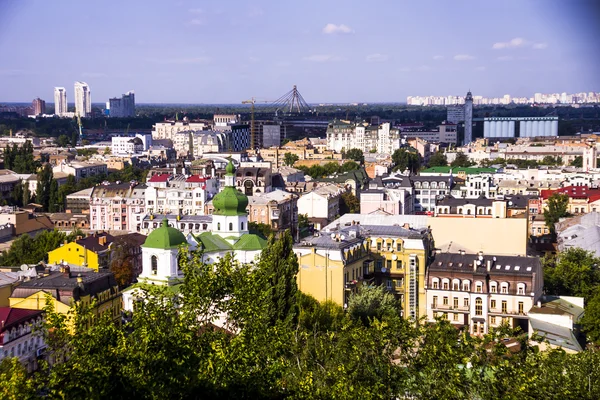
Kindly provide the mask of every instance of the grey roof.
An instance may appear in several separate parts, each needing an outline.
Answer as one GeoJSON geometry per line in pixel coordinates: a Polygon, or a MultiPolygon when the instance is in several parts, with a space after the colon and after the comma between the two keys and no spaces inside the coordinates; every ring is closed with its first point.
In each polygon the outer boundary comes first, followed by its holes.
{"type": "Polygon", "coordinates": [[[330,229],[331,230],[335,229],[339,226],[351,226],[353,222],[360,225],[372,225],[385,226],[396,225],[400,226],[407,223],[413,228],[419,229],[428,227],[427,215],[384,215],[362,214],[357,214],[347,213],[331,223],[324,228],[326,230],[330,229]]]}
{"type": "Polygon", "coordinates": [[[487,262],[491,261],[491,268],[489,274],[498,275],[515,275],[530,276],[535,273],[541,275],[542,268],[540,259],[535,257],[511,256],[491,255],[483,254],[483,259],[480,266],[477,266],[475,272],[473,265],[480,255],[477,254],[437,253],[429,269],[432,271],[439,271],[458,272],[462,271],[480,274],[487,274],[487,262]]]}
{"type": "Polygon", "coordinates": [[[569,328],[530,318],[529,320],[532,330],[539,335],[544,337],[551,345],[563,347],[578,352],[583,350],[581,345],[575,336],[573,331],[569,328]]]}

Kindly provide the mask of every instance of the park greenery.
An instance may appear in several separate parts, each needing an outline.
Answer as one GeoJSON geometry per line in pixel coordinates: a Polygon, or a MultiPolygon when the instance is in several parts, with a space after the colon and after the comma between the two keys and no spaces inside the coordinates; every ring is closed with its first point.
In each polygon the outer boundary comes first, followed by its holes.
{"type": "Polygon", "coordinates": [[[185,276],[176,297],[172,291],[157,285],[142,288],[148,293],[126,324],[114,323],[110,315],[94,316],[85,305],[77,304],[74,335],[67,328],[67,317],[57,314],[49,304],[46,308],[46,323],[40,331],[48,345],[47,353],[65,360],[50,367],[42,361],[40,369],[29,376],[15,358],[5,358],[0,364],[0,397],[10,399],[58,398],[115,399],[202,399],[386,399],[399,398],[422,399],[600,399],[600,352],[594,347],[575,355],[559,350],[541,351],[528,343],[524,335],[505,327],[478,338],[458,329],[442,318],[432,324],[402,319],[399,302],[384,289],[361,286],[350,296],[348,310],[330,302],[321,303],[299,291],[296,281],[298,264],[292,250],[292,238],[288,233],[279,239],[271,238],[259,261],[254,265],[240,265],[227,255],[211,266],[203,263],[201,253],[192,252],[190,259],[182,258],[181,267],[185,276]],[[506,337],[515,337],[521,345],[509,350],[505,344],[506,337]],[[224,312],[228,315],[227,324],[215,323],[224,312]]]}
{"type": "Polygon", "coordinates": [[[324,178],[336,174],[340,174],[360,169],[360,165],[355,162],[350,160],[351,161],[346,161],[341,165],[336,162],[329,162],[323,165],[318,165],[316,164],[309,167],[301,165],[294,167],[302,171],[307,175],[311,176],[311,178],[316,179],[324,178]]]}
{"type": "Polygon", "coordinates": [[[545,208],[543,214],[546,226],[547,226],[552,234],[556,233],[555,232],[555,225],[560,219],[569,216],[568,210],[569,196],[566,194],[557,193],[553,193],[548,199],[547,204],[547,208],[545,208]]]}
{"type": "Polygon", "coordinates": [[[33,237],[27,234],[23,234],[16,239],[11,245],[9,249],[0,253],[0,266],[19,266],[23,264],[35,264],[48,261],[48,252],[60,247],[65,241],[70,242],[74,240],[79,236],[83,236],[82,231],[76,230],[68,234],[57,230],[51,231],[42,231],[38,233],[33,237]]]}
{"type": "Polygon", "coordinates": [[[363,151],[359,149],[354,148],[349,150],[344,154],[344,158],[347,159],[355,161],[360,164],[364,164],[364,156],[363,151]]]}
{"type": "Polygon", "coordinates": [[[431,155],[428,162],[428,167],[443,167],[448,166],[448,161],[446,156],[443,152],[439,151],[438,151],[431,155]]]}
{"type": "Polygon", "coordinates": [[[411,173],[415,173],[419,170],[420,166],[420,156],[414,148],[403,148],[395,150],[391,157],[394,164],[395,165],[393,169],[395,171],[403,172],[408,169],[411,173]]]}

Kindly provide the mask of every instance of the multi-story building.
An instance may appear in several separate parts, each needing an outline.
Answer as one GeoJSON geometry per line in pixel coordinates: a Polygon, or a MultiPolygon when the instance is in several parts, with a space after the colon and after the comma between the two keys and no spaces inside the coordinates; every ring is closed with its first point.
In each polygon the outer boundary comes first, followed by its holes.
{"type": "Polygon", "coordinates": [[[543,294],[543,272],[540,259],[532,257],[489,255],[481,253],[469,255],[463,252],[458,254],[446,253],[437,253],[426,273],[427,313],[428,320],[432,321],[437,317],[447,318],[453,325],[467,328],[471,334],[484,335],[492,328],[507,324],[511,327],[521,327],[524,332],[528,330],[528,312],[543,294]]]}
{"type": "Polygon", "coordinates": [[[248,197],[248,218],[250,222],[260,223],[269,225],[274,232],[282,232],[289,229],[294,238],[298,225],[297,201],[299,195],[280,190],[275,190],[268,193],[257,193],[248,197]]]}
{"type": "Polygon", "coordinates": [[[402,135],[409,138],[414,137],[423,139],[429,142],[435,142],[453,144],[457,144],[458,140],[457,131],[457,124],[443,123],[434,130],[426,130],[422,128],[402,129],[402,135]]]}
{"type": "Polygon", "coordinates": [[[298,214],[302,214],[307,216],[309,221],[314,225],[315,229],[319,230],[326,225],[335,219],[339,214],[340,197],[345,190],[334,184],[325,184],[301,196],[297,201],[298,209],[298,214]]]}
{"type": "Polygon", "coordinates": [[[37,98],[32,101],[32,103],[33,115],[38,116],[46,113],[46,105],[45,101],[39,98],[37,98]]]}
{"type": "Polygon", "coordinates": [[[68,111],[67,98],[67,93],[65,87],[54,87],[54,95],[55,115],[60,117],[65,115],[68,111]]]}
{"type": "Polygon", "coordinates": [[[94,305],[92,311],[96,316],[105,315],[112,317],[115,321],[119,321],[121,317],[121,292],[112,272],[102,271],[95,272],[86,268],[71,267],[67,265],[54,267],[52,271],[41,276],[37,275],[32,279],[24,281],[14,289],[9,301],[11,308],[34,310],[42,310],[46,307],[47,301],[46,295],[50,294],[53,307],[56,312],[67,316],[67,322],[71,328],[76,316],[75,304],[94,305]]]}
{"type": "Polygon", "coordinates": [[[48,253],[48,264],[65,265],[84,267],[97,271],[103,269],[107,270],[110,266],[110,257],[111,245],[114,241],[115,237],[105,232],[95,233],[86,237],[78,237],[75,241],[64,244],[48,253]]]}
{"type": "Polygon", "coordinates": [[[176,227],[178,229],[187,237],[189,234],[198,235],[205,232],[210,232],[212,229],[212,215],[178,215],[168,214],[161,216],[157,216],[150,214],[144,217],[140,230],[141,233],[147,235],[154,230],[160,227],[163,219],[167,219],[170,226],[176,227]]]}
{"type": "Polygon", "coordinates": [[[107,174],[108,171],[106,163],[94,162],[89,161],[85,162],[74,161],[67,163],[61,163],[53,167],[53,171],[55,174],[59,172],[64,173],[68,175],[73,175],[77,181],[83,178],[104,174],[107,174]]]}
{"type": "Polygon", "coordinates": [[[327,149],[335,151],[340,153],[355,148],[359,149],[366,153],[370,152],[374,150],[378,153],[384,153],[391,154],[400,147],[400,130],[391,127],[390,123],[384,123],[377,126],[373,126],[366,122],[356,123],[340,120],[335,120],[328,125],[327,132],[327,149]]]}
{"type": "Polygon", "coordinates": [[[74,88],[75,98],[75,114],[81,117],[88,117],[91,113],[91,92],[88,84],[84,82],[79,82],[75,82],[74,88]]]}
{"type": "Polygon", "coordinates": [[[184,131],[199,131],[203,130],[208,129],[209,123],[205,121],[197,121],[191,122],[187,120],[182,121],[170,121],[158,122],[153,126],[152,135],[153,139],[168,139],[173,140],[173,137],[176,133],[184,131]]]}
{"type": "Polygon", "coordinates": [[[563,194],[567,195],[569,199],[567,206],[567,212],[578,215],[587,213],[600,211],[600,189],[591,189],[586,185],[584,186],[569,186],[552,190],[553,189],[542,190],[540,196],[542,203],[542,210],[547,208],[548,200],[554,193],[563,194]]]}
{"type": "Polygon", "coordinates": [[[471,174],[466,176],[465,184],[462,188],[463,194],[461,197],[473,199],[482,197],[489,198],[495,197],[497,193],[497,186],[496,186],[493,174],[483,173],[481,174],[471,174]]]}
{"type": "Polygon", "coordinates": [[[200,158],[205,153],[220,153],[227,150],[229,145],[227,136],[224,132],[208,131],[181,131],[172,135],[173,147],[179,156],[192,156],[200,158]]]}
{"type": "Polygon", "coordinates": [[[37,369],[37,361],[38,357],[45,347],[42,336],[38,329],[41,328],[43,317],[43,311],[39,310],[33,310],[5,307],[0,307],[0,319],[2,323],[0,326],[0,363],[4,358],[13,357],[17,357],[25,367],[29,373],[37,369]]]}
{"type": "Polygon", "coordinates": [[[197,215],[204,215],[206,203],[215,196],[218,191],[218,181],[214,178],[195,175],[189,176],[183,175],[159,174],[151,176],[146,183],[147,187],[144,194],[145,198],[146,213],[151,214],[197,215]]]}
{"type": "Polygon", "coordinates": [[[413,191],[412,184],[409,177],[401,174],[389,175],[378,176],[369,183],[369,188],[360,192],[360,209],[362,214],[368,214],[380,210],[393,215],[400,215],[411,214],[414,208],[413,201],[413,191]]]}
{"type": "Polygon", "coordinates": [[[452,176],[433,176],[415,175],[410,177],[414,188],[414,211],[418,213],[434,212],[437,200],[442,198],[450,193],[458,181],[452,176]]]}
{"type": "Polygon", "coordinates": [[[134,91],[129,91],[120,98],[113,98],[109,99],[109,116],[114,118],[115,117],[131,117],[135,116],[135,96],[134,91]]]}
{"type": "Polygon", "coordinates": [[[152,146],[152,136],[149,134],[142,134],[138,133],[130,136],[113,136],[111,139],[111,151],[112,155],[139,155],[148,150],[149,147],[152,146]]]}
{"type": "Polygon", "coordinates": [[[89,214],[90,210],[90,202],[92,191],[95,189],[92,187],[70,194],[66,196],[66,202],[65,211],[71,213],[76,214],[85,213],[89,214]]]}
{"type": "Polygon", "coordinates": [[[464,137],[463,144],[470,144],[473,140],[472,132],[473,126],[473,98],[472,94],[469,90],[465,98],[464,109],[464,122],[465,126],[464,131],[464,137]]]}
{"type": "Polygon", "coordinates": [[[92,191],[89,199],[90,221],[90,228],[93,230],[111,230],[139,232],[143,218],[147,211],[145,196],[146,192],[149,188],[143,184],[140,185],[135,182],[129,183],[119,183],[95,186],[92,191]]]}
{"type": "Polygon", "coordinates": [[[239,191],[243,191],[248,196],[249,196],[259,193],[269,193],[272,189],[272,172],[270,163],[267,162],[263,163],[241,163],[239,168],[236,171],[235,184],[239,191]]]}
{"type": "Polygon", "coordinates": [[[435,207],[435,217],[456,217],[479,218],[504,218],[521,217],[527,214],[529,205],[529,198],[522,196],[513,196],[501,199],[485,198],[473,198],[469,199],[461,198],[455,198],[450,195],[438,200],[435,207]]]}
{"type": "Polygon", "coordinates": [[[457,124],[460,122],[464,122],[465,118],[465,112],[464,105],[454,105],[452,106],[448,106],[447,109],[447,117],[446,119],[448,123],[453,124],[457,124]]]}

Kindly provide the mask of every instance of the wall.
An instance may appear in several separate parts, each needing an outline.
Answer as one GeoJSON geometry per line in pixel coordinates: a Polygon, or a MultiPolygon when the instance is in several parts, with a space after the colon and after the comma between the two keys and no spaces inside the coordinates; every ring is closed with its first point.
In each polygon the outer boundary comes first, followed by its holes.
{"type": "Polygon", "coordinates": [[[71,242],[49,252],[48,255],[49,259],[48,264],[57,264],[62,262],[63,260],[70,264],[75,265],[82,266],[84,262],[87,262],[87,267],[97,271],[99,267],[98,256],[97,254],[84,248],[80,245],[74,242],[71,242]]]}
{"type": "Polygon", "coordinates": [[[527,218],[504,218],[485,219],[428,217],[427,222],[431,229],[436,248],[446,251],[451,244],[453,251],[464,250],[468,252],[475,252],[482,251],[486,254],[526,256],[527,236],[527,218]]]}

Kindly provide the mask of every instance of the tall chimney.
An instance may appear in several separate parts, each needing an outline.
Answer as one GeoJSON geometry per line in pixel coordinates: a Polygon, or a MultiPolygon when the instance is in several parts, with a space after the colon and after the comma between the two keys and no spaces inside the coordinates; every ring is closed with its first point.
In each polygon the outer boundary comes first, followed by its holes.
{"type": "Polygon", "coordinates": [[[488,259],[487,262],[487,271],[490,272],[491,270],[492,260],[488,259]]]}

